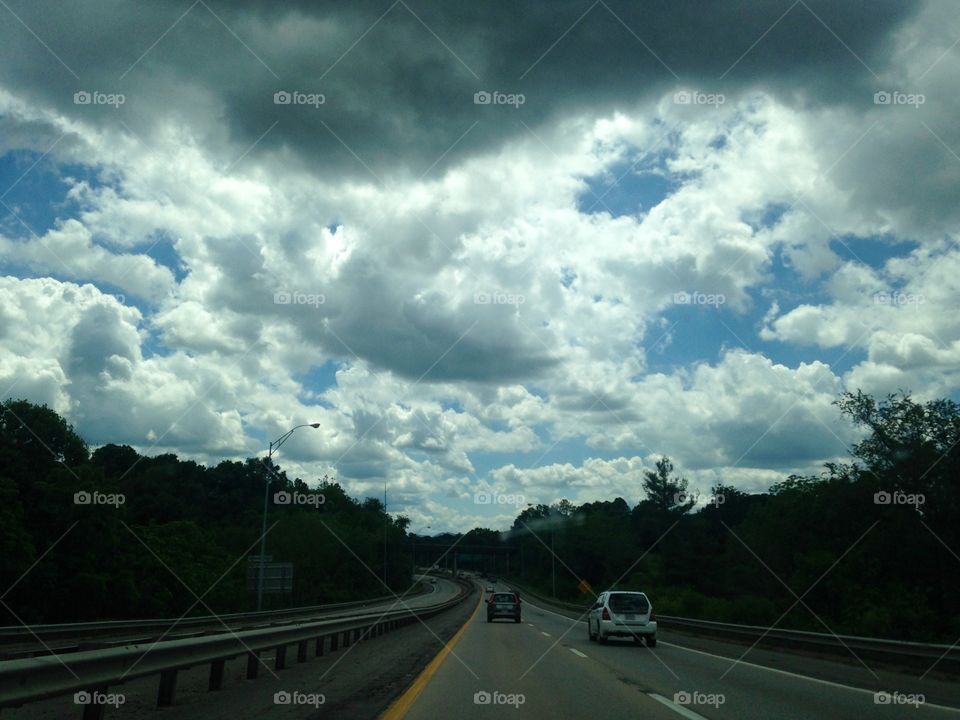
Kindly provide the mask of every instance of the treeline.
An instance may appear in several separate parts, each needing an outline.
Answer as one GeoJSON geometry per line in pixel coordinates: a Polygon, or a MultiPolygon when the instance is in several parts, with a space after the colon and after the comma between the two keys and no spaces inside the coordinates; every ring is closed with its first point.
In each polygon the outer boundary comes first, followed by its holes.
{"type": "MultiPolygon", "coordinates": [[[[385,536],[387,584],[397,593],[407,588],[413,563],[432,564],[453,546],[461,569],[484,569],[571,600],[611,587],[646,590],[660,613],[751,624],[916,640],[954,641],[960,634],[960,406],[948,399],[919,403],[902,393],[879,401],[857,392],[836,401],[846,417],[866,431],[846,463],[827,464],[819,477],[790,476],[766,493],[750,495],[723,483],[713,488],[705,506],[694,498],[667,458],[661,459],[636,491],[644,498],[633,507],[622,498],[574,505],[567,501],[523,508],[507,533],[477,527],[465,535],[411,536],[406,518],[391,518],[377,499],[355,500],[327,478],[313,489],[259,458],[207,467],[169,455],[146,457],[125,446],[107,445],[93,452],[53,410],[21,401],[0,403],[0,575],[2,624],[172,616],[253,609],[256,597],[247,586],[247,558],[259,553],[264,483],[271,479],[267,551],[276,561],[294,563],[293,593],[265,596],[265,608],[331,602],[383,594],[385,536]],[[293,503],[274,503],[277,492],[290,493],[293,503]]],[[[452,553],[442,562],[453,567],[452,553]]]]}
{"type": "MultiPolygon", "coordinates": [[[[524,508],[501,542],[511,549],[509,574],[546,593],[573,600],[609,587],[647,591],[660,613],[722,621],[911,640],[956,641],[960,631],[960,405],[944,399],[921,404],[902,393],[880,401],[860,393],[843,395],[837,402],[844,415],[867,432],[847,463],[827,465],[817,477],[791,476],[764,494],[746,494],[725,484],[714,487],[708,505],[696,512],[684,479],[676,476],[668,459],[662,459],[643,481],[644,499],[632,508],[622,498],[573,506],[568,502],[524,508]]],[[[494,571],[506,574],[506,556],[501,554],[494,571]]]]}
{"type": "Polygon", "coordinates": [[[389,594],[382,584],[386,538],[386,579],[397,593],[409,587],[412,559],[404,542],[407,518],[391,518],[377,499],[355,500],[338,484],[325,479],[314,489],[261,458],[208,467],[170,455],[146,457],[127,446],[107,445],[92,452],[66,421],[49,408],[10,399],[0,405],[0,586],[4,593],[0,607],[0,624],[161,617],[254,610],[257,596],[247,587],[247,557],[259,555],[265,483],[270,480],[267,549],[274,561],[294,563],[293,593],[264,596],[264,608],[333,602],[389,594]],[[288,492],[275,503],[275,493],[288,492]]]}

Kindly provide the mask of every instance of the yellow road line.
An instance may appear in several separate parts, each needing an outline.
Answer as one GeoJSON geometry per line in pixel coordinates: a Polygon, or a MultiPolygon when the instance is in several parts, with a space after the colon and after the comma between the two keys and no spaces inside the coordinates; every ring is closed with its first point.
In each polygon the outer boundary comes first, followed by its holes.
{"type": "Polygon", "coordinates": [[[399,720],[405,716],[414,702],[454,647],[459,641],[469,625],[474,619],[481,608],[483,596],[481,594],[476,607],[471,616],[439,652],[404,693],[392,703],[378,720],[399,720]]]}

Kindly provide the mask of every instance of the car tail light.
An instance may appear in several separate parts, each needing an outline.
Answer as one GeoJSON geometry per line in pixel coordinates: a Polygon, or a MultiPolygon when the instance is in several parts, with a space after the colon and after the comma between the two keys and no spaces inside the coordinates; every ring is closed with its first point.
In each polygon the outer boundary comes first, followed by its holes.
{"type": "Polygon", "coordinates": [[[605,607],[604,606],[602,613],[602,619],[607,621],[610,620],[610,614],[607,608],[605,607]]]}
{"type": "Polygon", "coordinates": [[[651,610],[649,616],[649,620],[651,621],[655,621],[656,619],[656,614],[655,612],[651,610]]]}

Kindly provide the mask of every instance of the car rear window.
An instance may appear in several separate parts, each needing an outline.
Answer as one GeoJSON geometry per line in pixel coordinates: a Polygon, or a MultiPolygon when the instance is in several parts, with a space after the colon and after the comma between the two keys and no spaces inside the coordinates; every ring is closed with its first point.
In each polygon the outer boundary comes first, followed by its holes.
{"type": "Polygon", "coordinates": [[[503,603],[515,603],[515,596],[510,593],[498,593],[494,595],[493,594],[494,602],[503,603]]]}
{"type": "Polygon", "coordinates": [[[622,613],[646,613],[649,609],[649,603],[646,597],[640,594],[633,594],[619,593],[609,595],[609,607],[613,612],[622,613]]]}

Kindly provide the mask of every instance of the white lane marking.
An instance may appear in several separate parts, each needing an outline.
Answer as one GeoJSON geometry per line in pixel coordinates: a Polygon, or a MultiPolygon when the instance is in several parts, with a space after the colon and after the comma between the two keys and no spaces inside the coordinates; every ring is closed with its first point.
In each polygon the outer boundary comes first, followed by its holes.
{"type": "Polygon", "coordinates": [[[526,601],[528,605],[536,608],[542,611],[570,621],[571,623],[576,622],[586,622],[585,618],[580,620],[564,615],[557,613],[547,609],[540,606],[535,605],[528,601],[526,601]]]}
{"type": "MultiPolygon", "coordinates": [[[[742,660],[737,664],[747,666],[799,679],[847,690],[873,695],[876,691],[834,682],[753,663],[742,660]]],[[[658,644],[730,662],[734,660],[732,658],[691,648],[660,640],[658,644]]],[[[960,709],[953,707],[936,704],[928,701],[923,704],[925,706],[960,714],[960,709]]],[[[533,604],[528,601],[528,605],[535,607],[543,611],[572,622],[578,622],[576,619],[563,615],[533,604]]],[[[578,621],[586,622],[585,618],[578,621]]]]}
{"type": "Polygon", "coordinates": [[[530,627],[534,627],[536,626],[532,623],[528,623],[528,624],[530,627]]]}
{"type": "Polygon", "coordinates": [[[667,698],[656,693],[648,692],[647,695],[668,707],[689,720],[709,720],[701,715],[690,710],[683,706],[677,704],[667,698]]]}
{"type": "MultiPolygon", "coordinates": [[[[751,667],[795,678],[842,689],[873,695],[878,691],[838,683],[771,667],[764,666],[741,660],[737,664],[751,667]]],[[[661,640],[658,644],[727,661],[731,661],[734,659],[723,656],[667,642],[661,640]]],[[[929,702],[924,702],[924,706],[960,714],[960,708],[945,706],[929,702]]]]}
{"type": "Polygon", "coordinates": [[[547,637],[551,637],[552,636],[548,633],[543,631],[541,631],[541,634],[547,637]]]}
{"type": "Polygon", "coordinates": [[[588,656],[575,648],[568,648],[571,652],[580,657],[585,658],[588,656]]]}

